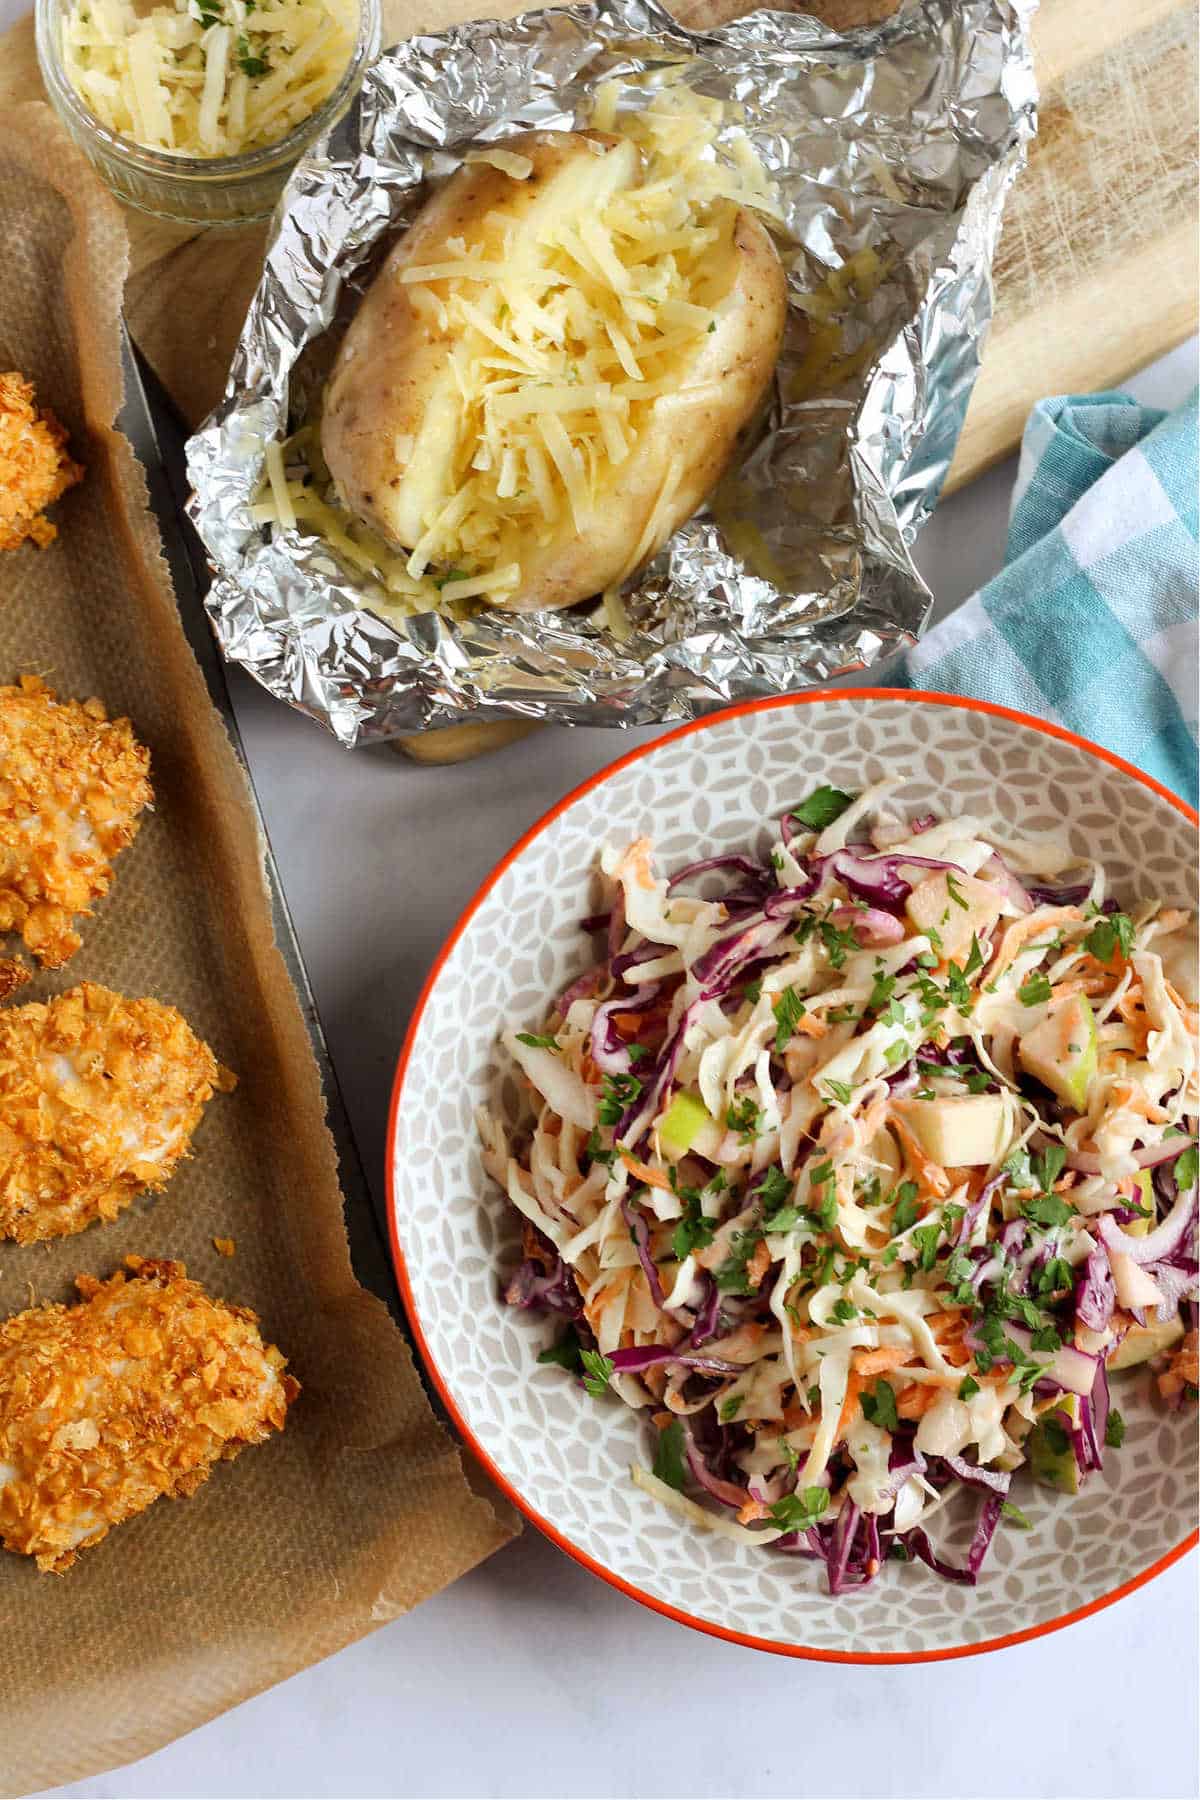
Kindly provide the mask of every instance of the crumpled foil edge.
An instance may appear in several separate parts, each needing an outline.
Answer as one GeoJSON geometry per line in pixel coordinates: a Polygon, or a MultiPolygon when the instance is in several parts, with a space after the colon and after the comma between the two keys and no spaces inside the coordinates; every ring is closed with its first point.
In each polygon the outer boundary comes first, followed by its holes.
{"type": "Polygon", "coordinates": [[[797,690],[872,664],[916,640],[932,600],[911,559],[912,539],[937,500],[965,414],[992,308],[991,267],[1005,199],[1037,123],[1028,27],[1035,0],[912,0],[884,25],[839,36],[805,15],[758,11],[713,31],[689,32],[652,0],[601,0],[501,21],[476,21],[396,45],[369,71],[353,108],[296,169],[282,200],[221,405],[188,444],[191,515],[215,570],[206,606],[224,655],[348,746],[475,718],[510,717],[617,727],[685,719],[734,699],[797,690]],[[785,198],[791,320],[764,429],[737,473],[741,500],[776,579],[746,565],[708,509],[689,521],[625,592],[632,634],[621,643],[577,609],[567,614],[384,617],[371,606],[384,594],[317,538],[295,531],[266,533],[251,518],[267,441],[288,432],[291,375],[304,350],[327,332],[373,250],[416,212],[426,180],[450,174],[471,144],[532,126],[572,127],[597,81],[688,56],[690,79],[744,107],[746,127],[785,198]],[[870,245],[884,248],[882,277],[841,320],[863,361],[860,377],[828,393],[795,394],[808,340],[798,300],[870,245]]]}

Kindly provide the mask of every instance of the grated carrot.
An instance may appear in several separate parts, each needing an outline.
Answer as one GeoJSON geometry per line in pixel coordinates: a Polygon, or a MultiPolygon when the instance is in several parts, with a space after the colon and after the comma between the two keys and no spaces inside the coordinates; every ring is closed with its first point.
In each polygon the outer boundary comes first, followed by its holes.
{"type": "Polygon", "coordinates": [[[645,1184],[669,1193],[673,1191],[669,1177],[661,1171],[656,1171],[640,1161],[623,1148],[620,1153],[623,1162],[635,1178],[645,1184]]]}
{"type": "Polygon", "coordinates": [[[994,982],[1009,966],[1023,943],[1030,937],[1061,924],[1079,921],[1083,916],[1078,907],[1064,906],[1024,917],[1008,927],[1001,940],[996,956],[986,974],[987,982],[994,982]]]}

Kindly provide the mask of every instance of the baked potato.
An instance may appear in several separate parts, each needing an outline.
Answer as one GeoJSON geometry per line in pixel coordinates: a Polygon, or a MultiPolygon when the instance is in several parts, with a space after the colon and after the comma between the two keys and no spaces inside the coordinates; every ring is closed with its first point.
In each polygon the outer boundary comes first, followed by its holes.
{"type": "MultiPolygon", "coordinates": [[[[478,152],[429,201],[383,263],[341,345],[323,396],[320,446],[341,503],[408,556],[409,575],[431,575],[450,599],[475,598],[516,611],[566,607],[615,587],[653,556],[714,488],[770,381],[787,312],[785,276],[768,230],[697,155],[708,189],[664,177],[664,158],[625,134],[596,130],[531,132],[478,152]]],[[[665,118],[674,144],[681,114],[665,118]]]]}

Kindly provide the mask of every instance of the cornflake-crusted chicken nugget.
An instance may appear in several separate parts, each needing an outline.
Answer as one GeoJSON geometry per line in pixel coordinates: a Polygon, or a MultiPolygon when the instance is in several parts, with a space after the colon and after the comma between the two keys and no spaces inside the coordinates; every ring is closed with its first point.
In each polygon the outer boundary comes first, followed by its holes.
{"type": "Polygon", "coordinates": [[[181,1159],[214,1089],[230,1090],[236,1082],[175,1008],[151,999],[127,999],[97,984],[85,983],[53,999],[0,1011],[0,1236],[26,1242],[74,1233],[98,1219],[112,1220],[140,1190],[162,1188],[181,1159]]]}
{"type": "Polygon", "coordinates": [[[84,1303],[32,1308],[0,1324],[0,1542],[11,1551],[34,1556],[41,1571],[64,1572],[79,1553],[161,1496],[191,1495],[217,1463],[284,1427],[288,1406],[300,1390],[278,1348],[263,1343],[253,1311],[216,1301],[175,1262],[130,1258],[131,1278],[120,1272],[104,1283],[83,1275],[76,1280],[84,1303]]]}
{"type": "Polygon", "coordinates": [[[0,373],[0,550],[16,549],[28,538],[44,549],[57,537],[57,527],[42,516],[42,509],[56,501],[68,488],[81,480],[85,470],[65,453],[68,432],[48,408],[37,410],[33,385],[18,372],[0,373]]]}
{"type": "Polygon", "coordinates": [[[60,701],[38,677],[25,674],[17,685],[0,687],[0,933],[20,932],[27,947],[49,968],[61,967],[81,944],[72,916],[90,913],[93,902],[106,893],[112,881],[112,860],[137,834],[139,813],[152,802],[148,751],[137,742],[128,719],[109,720],[101,700],[60,701]]]}

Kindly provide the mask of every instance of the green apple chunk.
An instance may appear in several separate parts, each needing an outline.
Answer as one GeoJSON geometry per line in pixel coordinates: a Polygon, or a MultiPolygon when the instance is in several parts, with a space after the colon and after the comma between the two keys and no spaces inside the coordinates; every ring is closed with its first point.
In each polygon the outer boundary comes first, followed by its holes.
{"type": "Polygon", "coordinates": [[[1111,1373],[1138,1366],[1179,1341],[1185,1333],[1180,1315],[1176,1314],[1167,1320],[1150,1322],[1145,1326],[1133,1325],[1121,1340],[1116,1349],[1106,1362],[1111,1373]]]}
{"type": "Polygon", "coordinates": [[[1041,1484],[1069,1494],[1078,1494],[1080,1483],[1079,1469],[1071,1445],[1071,1430],[1078,1424],[1080,1403],[1078,1395],[1066,1396],[1055,1409],[1041,1418],[1026,1438],[1024,1446],[1031,1474],[1041,1484]]]}
{"type": "Polygon", "coordinates": [[[694,1147],[699,1136],[709,1128],[715,1128],[715,1123],[699,1095],[689,1090],[682,1090],[675,1095],[660,1122],[658,1132],[661,1151],[667,1158],[676,1159],[683,1156],[694,1147]]]}
{"type": "Polygon", "coordinates": [[[1001,1154],[1006,1142],[1004,1100],[998,1095],[952,1096],[905,1102],[900,1110],[928,1156],[944,1168],[990,1164],[1001,1154]]]}
{"type": "Polygon", "coordinates": [[[1095,1016],[1087,997],[1076,994],[1051,1003],[1042,1019],[1018,1040],[1018,1056],[1023,1068],[1077,1112],[1086,1112],[1088,1089],[1097,1069],[1097,1036],[1095,1016]]]}
{"type": "Polygon", "coordinates": [[[995,888],[970,876],[941,871],[930,875],[913,888],[906,903],[906,913],[917,932],[929,935],[945,960],[963,963],[969,954],[973,936],[984,934],[999,917],[1002,900],[995,888]]]}
{"type": "Polygon", "coordinates": [[[1155,1208],[1152,1173],[1148,1170],[1142,1170],[1135,1177],[1135,1202],[1148,1213],[1149,1217],[1137,1217],[1125,1224],[1122,1229],[1129,1236],[1139,1237],[1147,1235],[1154,1220],[1155,1208]]]}

